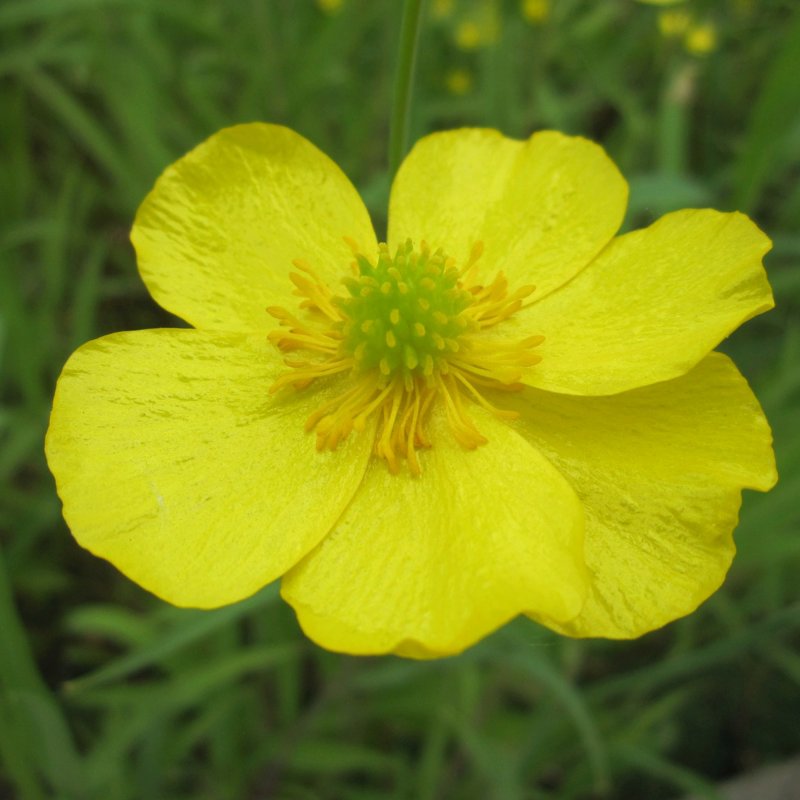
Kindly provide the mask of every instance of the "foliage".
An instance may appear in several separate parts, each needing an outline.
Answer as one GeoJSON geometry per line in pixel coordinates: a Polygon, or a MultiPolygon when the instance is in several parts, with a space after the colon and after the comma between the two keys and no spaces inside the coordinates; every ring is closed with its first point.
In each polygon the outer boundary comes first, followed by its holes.
{"type": "Polygon", "coordinates": [[[87,339],[110,331],[178,324],[151,302],[137,276],[127,233],[134,211],[162,168],[214,130],[235,122],[259,119],[287,123],[328,152],[358,184],[379,224],[386,219],[388,121],[400,4],[367,0],[318,3],[283,0],[4,0],[0,19],[0,545],[0,795],[71,800],[162,798],[509,798],[661,798],[688,791],[715,798],[714,782],[798,751],[800,660],[799,526],[800,460],[800,82],[800,12],[793,0],[693,0],[679,6],[715,29],[715,50],[697,53],[658,25],[663,9],[621,0],[552,0],[548,3],[432,2],[422,38],[411,135],[459,125],[491,125],[517,137],[548,126],[600,140],[632,181],[631,226],[681,206],[709,206],[750,212],[776,242],[767,263],[779,306],[724,344],[754,384],[775,430],[781,482],[771,494],[744,496],[738,558],[723,590],[694,615],[635,642],[567,641],[525,623],[511,625],[461,657],[434,663],[340,657],[305,642],[273,586],[241,604],[208,613],[165,607],[72,543],[41,450],[54,381],[68,353],[87,339]]]}

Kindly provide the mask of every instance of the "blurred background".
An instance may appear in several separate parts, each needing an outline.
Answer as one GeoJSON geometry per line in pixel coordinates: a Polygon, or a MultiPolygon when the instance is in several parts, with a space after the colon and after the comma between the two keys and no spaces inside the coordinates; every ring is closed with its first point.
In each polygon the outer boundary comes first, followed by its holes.
{"type": "Polygon", "coordinates": [[[692,616],[634,642],[568,641],[525,621],[514,622],[462,656],[430,663],[330,655],[305,640],[274,586],[238,605],[207,613],[167,607],[76,546],[64,525],[42,446],[55,379],[68,354],[83,341],[112,331],[182,324],[154,305],[138,277],[128,232],[137,206],[164,167],[220,127],[254,119],[285,123],[305,135],[335,159],[360,188],[381,232],[386,222],[388,120],[402,4],[387,0],[1,0],[0,22],[0,798],[86,800],[473,798],[477,800],[724,798],[720,784],[800,755],[800,229],[800,8],[795,0],[494,0],[427,0],[412,118],[412,136],[460,125],[493,126],[517,138],[548,127],[601,141],[631,182],[630,228],[677,208],[707,206],[750,213],[775,242],[767,263],[778,309],[747,324],[723,345],[753,383],[774,428],[781,481],[768,495],[745,492],[736,561],[724,588],[692,616]]]}

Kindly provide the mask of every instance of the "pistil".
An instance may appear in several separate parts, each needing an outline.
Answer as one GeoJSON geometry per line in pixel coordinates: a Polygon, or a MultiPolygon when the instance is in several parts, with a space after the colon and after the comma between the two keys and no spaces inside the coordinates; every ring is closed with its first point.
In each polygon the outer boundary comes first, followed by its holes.
{"type": "Polygon", "coordinates": [[[305,261],[293,262],[298,271],[290,276],[301,299],[302,319],[277,306],[267,310],[281,325],[268,337],[282,352],[307,351],[309,358],[286,357],[290,371],[279,377],[269,390],[274,393],[288,386],[302,390],[314,381],[348,373],[352,384],[309,416],[305,429],[316,431],[317,449],[332,449],[354,431],[363,431],[370,416],[377,415],[377,429],[374,450],[395,474],[405,460],[412,475],[422,474],[417,450],[432,446],[425,427],[433,404],[441,401],[452,435],[468,450],[487,443],[469,415],[468,404],[475,402],[499,418],[513,419],[517,414],[491,404],[484,395],[485,390],[519,391],[524,370],[541,361],[535,349],[545,337],[532,336],[519,340],[485,337],[484,330],[502,324],[522,307],[535,288],[527,285],[509,293],[507,280],[501,272],[485,287],[475,279],[483,245],[474,244],[469,260],[460,268],[440,250],[433,251],[423,242],[417,252],[408,240],[391,257],[387,245],[381,244],[374,264],[349,241],[355,257],[351,274],[342,280],[347,293],[336,296],[305,261]]]}

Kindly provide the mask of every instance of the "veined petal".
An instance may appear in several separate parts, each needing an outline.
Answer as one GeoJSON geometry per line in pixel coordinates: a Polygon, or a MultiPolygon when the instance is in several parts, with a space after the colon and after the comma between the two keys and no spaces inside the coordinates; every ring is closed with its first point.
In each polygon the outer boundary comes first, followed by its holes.
{"type": "Polygon", "coordinates": [[[335,163],[303,137],[284,127],[255,122],[223,129],[166,169],[140,207],[131,234],[143,280],[157,303],[196,327],[234,331],[255,331],[274,327],[264,310],[269,306],[294,306],[296,302],[288,275],[295,259],[308,260],[318,275],[333,285],[347,273],[352,254],[342,237],[351,237],[367,254],[376,250],[376,238],[366,209],[353,185],[335,163]]]}
{"type": "Polygon", "coordinates": [[[550,391],[590,395],[611,394],[673,378],[686,373],[744,321],[773,307],[774,301],[761,261],[772,243],[745,215],[707,210],[687,210],[668,214],[649,227],[615,239],[578,277],[544,300],[518,312],[511,321],[518,332],[543,334],[546,340],[537,351],[543,359],[524,379],[530,384],[550,391]]]}
{"type": "Polygon", "coordinates": [[[394,653],[423,658],[458,653],[522,611],[551,624],[564,624],[578,613],[584,601],[587,578],[583,562],[583,514],[574,492],[551,464],[506,425],[478,409],[470,412],[489,443],[469,452],[456,443],[441,416],[431,419],[433,448],[423,455],[423,475],[417,479],[406,473],[391,475],[381,461],[373,460],[359,490],[330,535],[282,580],[282,595],[295,609],[305,633],[326,648],[352,653],[394,653]]]}
{"type": "Polygon", "coordinates": [[[440,247],[460,264],[464,264],[474,243],[482,240],[485,252],[479,264],[490,278],[502,270],[513,287],[535,284],[535,298],[541,298],[573,277],[607,244],[617,231],[625,213],[628,193],[626,182],[601,147],[586,140],[549,131],[537,133],[524,142],[506,138],[496,131],[485,129],[464,129],[432,134],[419,140],[402,164],[392,187],[389,211],[389,244],[392,249],[407,238],[440,247]]]}
{"type": "Polygon", "coordinates": [[[345,507],[363,475],[372,443],[372,435],[350,436],[335,453],[315,451],[313,435],[304,433],[304,420],[327,397],[327,392],[310,390],[271,397],[268,388],[284,368],[274,348],[261,337],[183,330],[154,330],[115,334],[87,343],[70,357],[58,382],[46,445],[47,459],[56,481],[66,520],[78,542],[163,599],[181,606],[213,607],[243,599],[285,572],[322,539],[345,507]]]}
{"type": "Polygon", "coordinates": [[[636,637],[691,612],[721,585],[735,551],[732,536],[744,487],[767,491],[777,480],[769,427],[746,381],[727,357],[714,352],[686,375],[664,383],[609,397],[572,397],[528,389],[511,403],[522,415],[515,424],[520,434],[541,450],[568,479],[582,501],[586,514],[586,560],[593,579],[590,596],[578,618],[549,626],[571,636],[636,637]]]}

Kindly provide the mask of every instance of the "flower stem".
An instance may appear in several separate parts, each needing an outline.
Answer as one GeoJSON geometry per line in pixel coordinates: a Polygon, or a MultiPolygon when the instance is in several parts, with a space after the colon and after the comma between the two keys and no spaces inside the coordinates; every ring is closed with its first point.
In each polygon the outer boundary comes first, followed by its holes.
{"type": "Polygon", "coordinates": [[[400,35],[400,47],[395,75],[389,149],[389,164],[390,178],[394,176],[408,148],[409,122],[409,113],[413,84],[418,38],[423,0],[405,0],[400,35]]]}

